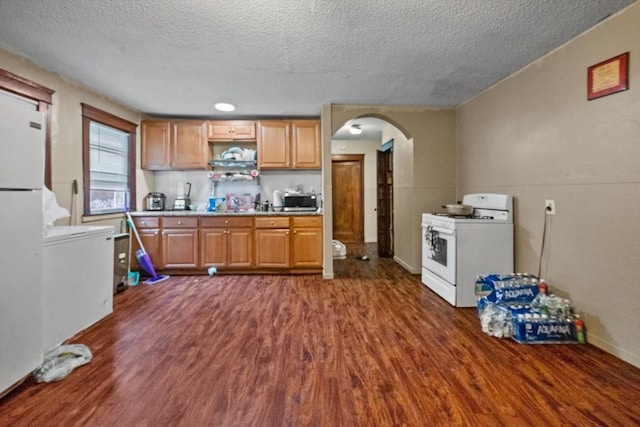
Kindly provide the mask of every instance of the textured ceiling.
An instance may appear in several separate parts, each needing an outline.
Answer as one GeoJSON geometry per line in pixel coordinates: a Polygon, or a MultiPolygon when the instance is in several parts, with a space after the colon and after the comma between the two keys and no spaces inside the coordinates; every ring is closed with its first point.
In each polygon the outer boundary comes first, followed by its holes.
{"type": "Polygon", "coordinates": [[[601,21],[635,0],[410,0],[396,1],[356,0],[254,0],[250,1],[174,0],[0,0],[0,47],[27,58],[41,66],[133,108],[154,115],[225,117],[213,109],[214,102],[225,101],[238,105],[233,117],[263,116],[319,116],[322,104],[420,105],[438,107],[454,107],[601,21]]]}

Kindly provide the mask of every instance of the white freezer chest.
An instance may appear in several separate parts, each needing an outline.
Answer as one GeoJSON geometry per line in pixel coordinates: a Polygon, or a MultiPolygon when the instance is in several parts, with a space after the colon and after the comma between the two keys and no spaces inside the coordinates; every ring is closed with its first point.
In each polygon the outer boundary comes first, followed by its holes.
{"type": "Polygon", "coordinates": [[[43,348],[45,352],[99,321],[113,311],[113,280],[114,226],[61,226],[50,229],[44,238],[43,256],[44,328],[43,348]]]}

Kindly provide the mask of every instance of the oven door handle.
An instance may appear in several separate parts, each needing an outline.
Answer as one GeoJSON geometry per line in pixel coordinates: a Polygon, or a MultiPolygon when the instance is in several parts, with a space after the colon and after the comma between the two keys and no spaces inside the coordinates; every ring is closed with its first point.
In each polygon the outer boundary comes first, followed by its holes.
{"type": "Polygon", "coordinates": [[[435,226],[433,226],[432,225],[431,230],[438,232],[438,233],[452,236],[456,234],[455,230],[448,229],[435,226]]]}

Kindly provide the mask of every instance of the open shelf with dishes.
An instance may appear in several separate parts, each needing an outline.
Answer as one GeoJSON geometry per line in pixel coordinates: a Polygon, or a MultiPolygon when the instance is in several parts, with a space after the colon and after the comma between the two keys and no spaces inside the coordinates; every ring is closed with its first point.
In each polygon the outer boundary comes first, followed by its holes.
{"type": "Polygon", "coordinates": [[[212,170],[208,172],[211,187],[210,190],[209,206],[208,210],[225,211],[246,211],[254,208],[254,195],[260,192],[260,186],[259,173],[256,160],[215,159],[208,162],[212,170]],[[214,204],[215,208],[210,205],[214,204]]]}
{"type": "Polygon", "coordinates": [[[208,161],[211,170],[208,175],[211,182],[238,182],[257,181],[259,174],[257,168],[257,154],[255,148],[255,142],[247,142],[238,144],[238,141],[222,143],[218,142],[210,144],[212,159],[208,161]]]}
{"type": "Polygon", "coordinates": [[[228,168],[249,169],[254,169],[257,165],[257,161],[253,160],[223,160],[216,159],[208,161],[209,165],[213,168],[228,168]]]}
{"type": "Polygon", "coordinates": [[[259,179],[259,173],[256,167],[256,161],[223,160],[212,160],[208,162],[212,168],[208,175],[210,180],[216,182],[252,181],[259,179]]]}

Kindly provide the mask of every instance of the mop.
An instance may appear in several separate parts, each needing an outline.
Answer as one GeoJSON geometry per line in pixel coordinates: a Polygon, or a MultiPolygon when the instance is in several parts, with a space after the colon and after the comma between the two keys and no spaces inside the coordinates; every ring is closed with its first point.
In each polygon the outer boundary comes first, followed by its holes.
{"type": "Polygon", "coordinates": [[[144,247],[130,214],[128,211],[126,211],[127,221],[130,227],[133,231],[135,235],[137,241],[140,247],[136,252],[136,257],[140,266],[152,277],[142,282],[148,285],[152,285],[169,279],[170,276],[166,275],[159,275],[157,274],[150,258],[144,247]]]}

